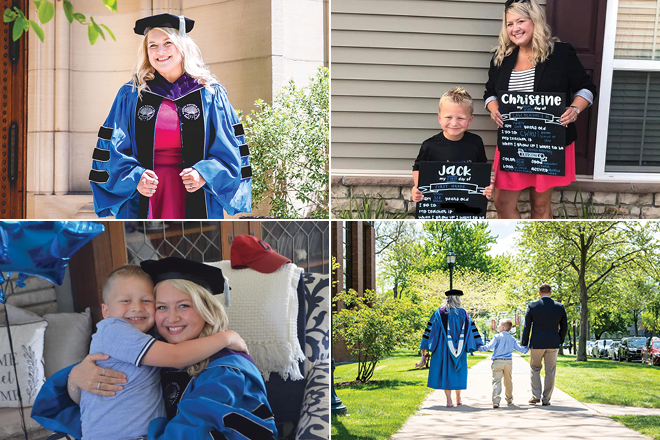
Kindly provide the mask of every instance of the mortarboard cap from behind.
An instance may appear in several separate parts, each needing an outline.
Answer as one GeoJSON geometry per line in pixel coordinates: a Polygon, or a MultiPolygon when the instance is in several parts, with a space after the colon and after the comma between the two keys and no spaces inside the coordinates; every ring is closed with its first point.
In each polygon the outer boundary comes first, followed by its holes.
{"type": "Polygon", "coordinates": [[[445,292],[446,297],[447,296],[461,296],[464,294],[462,290],[454,289],[452,289],[445,292]]]}
{"type": "Polygon", "coordinates": [[[172,279],[182,279],[191,281],[207,289],[213,294],[224,293],[225,287],[225,280],[221,269],[203,263],[175,257],[168,257],[160,260],[147,260],[140,263],[142,269],[152,277],[154,284],[157,284],[162,281],[172,279]]]}
{"type": "Polygon", "coordinates": [[[139,35],[145,35],[152,29],[156,27],[166,27],[180,30],[179,31],[179,35],[183,36],[194,28],[194,20],[181,16],[166,13],[151,16],[140,19],[135,22],[134,32],[139,35]]]}

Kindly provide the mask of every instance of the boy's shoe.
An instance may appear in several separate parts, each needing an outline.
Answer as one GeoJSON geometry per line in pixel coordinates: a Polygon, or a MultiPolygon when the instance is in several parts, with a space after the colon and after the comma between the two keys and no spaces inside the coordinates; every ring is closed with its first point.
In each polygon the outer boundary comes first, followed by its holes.
{"type": "Polygon", "coordinates": [[[533,397],[529,401],[530,404],[536,404],[540,402],[540,399],[537,399],[533,397]]]}
{"type": "Polygon", "coordinates": [[[507,398],[507,404],[511,405],[512,403],[513,405],[513,399],[509,400],[507,398]]]}
{"type": "Polygon", "coordinates": [[[499,404],[493,404],[493,408],[498,408],[499,406],[499,404]]]}
{"type": "Polygon", "coordinates": [[[543,402],[542,405],[545,406],[550,406],[550,401],[546,401],[548,402],[543,402]]]}

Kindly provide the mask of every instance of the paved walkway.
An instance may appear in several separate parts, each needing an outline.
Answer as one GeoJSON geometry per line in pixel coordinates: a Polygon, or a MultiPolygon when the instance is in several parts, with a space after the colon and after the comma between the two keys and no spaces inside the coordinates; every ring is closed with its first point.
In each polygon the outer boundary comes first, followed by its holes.
{"type": "MultiPolygon", "coordinates": [[[[470,369],[468,375],[468,388],[462,392],[463,405],[447,409],[444,391],[440,390],[431,393],[416,415],[410,417],[400,431],[393,436],[390,440],[419,440],[449,438],[510,440],[526,438],[559,439],[644,439],[648,438],[614,421],[583,404],[555,387],[550,406],[532,405],[527,403],[531,396],[531,389],[529,376],[529,364],[518,355],[514,353],[513,368],[514,403],[507,406],[503,394],[500,408],[492,408],[492,380],[490,359],[484,360],[470,369]]],[[[589,405],[595,407],[613,407],[610,405],[589,405]]]]}

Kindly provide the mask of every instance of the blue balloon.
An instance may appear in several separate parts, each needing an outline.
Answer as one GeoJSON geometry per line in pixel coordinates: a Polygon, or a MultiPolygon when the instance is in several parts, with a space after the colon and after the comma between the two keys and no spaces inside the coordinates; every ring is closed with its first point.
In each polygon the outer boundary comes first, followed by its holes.
{"type": "Polygon", "coordinates": [[[1,221],[0,226],[0,272],[19,272],[19,284],[24,285],[25,276],[22,274],[36,276],[57,284],[62,283],[71,256],[95,237],[104,231],[104,225],[95,222],[85,221],[48,221],[44,222],[24,221],[1,221]],[[2,254],[6,248],[6,254],[2,254]]]}
{"type": "Polygon", "coordinates": [[[0,264],[6,264],[11,263],[11,259],[9,257],[8,239],[6,231],[4,229],[0,229],[0,264]]]}

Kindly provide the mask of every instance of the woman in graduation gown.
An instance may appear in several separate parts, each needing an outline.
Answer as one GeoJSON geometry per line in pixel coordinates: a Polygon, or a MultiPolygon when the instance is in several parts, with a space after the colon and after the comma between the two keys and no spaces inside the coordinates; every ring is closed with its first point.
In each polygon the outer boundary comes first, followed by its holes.
{"type": "Polygon", "coordinates": [[[138,51],[138,61],[131,81],[120,88],[108,117],[99,131],[89,177],[94,199],[95,212],[99,217],[114,216],[119,219],[189,219],[224,218],[223,210],[231,215],[251,211],[251,170],[241,122],[229,102],[226,91],[204,63],[199,48],[187,34],[194,27],[194,21],[182,16],[162,14],[137,20],[134,31],[145,37],[138,51]]]}
{"type": "Polygon", "coordinates": [[[467,354],[476,351],[483,343],[475,325],[461,305],[460,297],[464,293],[460,290],[452,289],[445,293],[446,299],[440,307],[432,315],[427,325],[420,344],[420,348],[424,354],[431,352],[430,367],[427,386],[431,388],[444,390],[447,398],[447,407],[454,406],[451,396],[451,389],[456,391],[456,405],[462,405],[460,391],[467,388],[467,354]]]}
{"type": "MultiPolygon", "coordinates": [[[[167,417],[155,418],[149,425],[148,440],[195,439],[278,439],[273,415],[267,399],[263,378],[249,355],[224,349],[206,360],[182,370],[161,369],[161,377],[167,417]]],[[[171,257],[162,260],[151,260],[140,263],[144,270],[151,275],[156,285],[156,307],[155,322],[159,333],[168,343],[177,343],[209,335],[226,329],[227,318],[221,302],[210,293],[227,292],[221,270],[205,264],[171,257]]],[[[66,386],[82,388],[91,393],[110,396],[121,390],[119,373],[97,367],[88,359],[98,359],[93,354],[72,370],[73,366],[59,371],[44,384],[32,410],[32,418],[48,429],[80,438],[80,413],[78,405],[69,397],[66,386]]],[[[108,421],[108,426],[119,421],[108,421]]]]}

